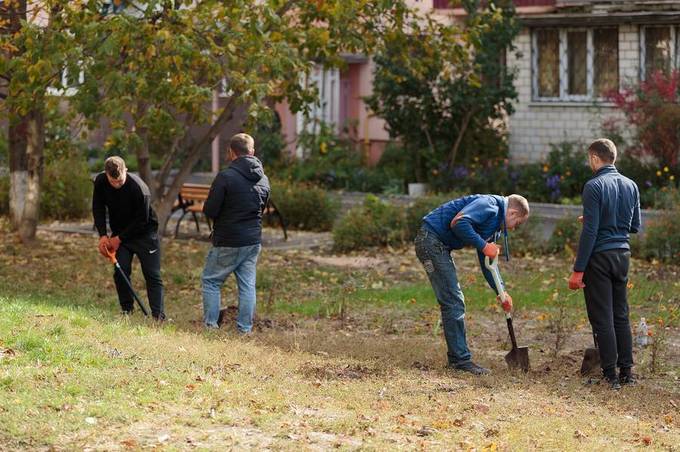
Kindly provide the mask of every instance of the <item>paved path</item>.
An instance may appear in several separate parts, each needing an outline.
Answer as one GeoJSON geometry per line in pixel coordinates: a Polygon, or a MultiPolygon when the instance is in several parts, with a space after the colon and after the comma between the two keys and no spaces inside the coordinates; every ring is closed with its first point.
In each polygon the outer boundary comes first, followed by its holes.
{"type": "MultiPolygon", "coordinates": [[[[280,250],[307,249],[315,249],[324,248],[332,246],[332,237],[330,233],[326,232],[288,231],[288,240],[284,240],[281,229],[269,228],[264,228],[263,231],[262,243],[265,248],[280,250]]],[[[55,232],[73,234],[96,235],[91,222],[73,222],[69,223],[61,222],[45,223],[38,226],[38,230],[51,232],[55,232]]],[[[175,239],[170,236],[165,239],[170,240],[185,240],[190,239],[208,241],[209,239],[207,229],[205,226],[199,234],[196,230],[193,222],[186,221],[187,228],[182,227],[179,237],[175,239]]]]}

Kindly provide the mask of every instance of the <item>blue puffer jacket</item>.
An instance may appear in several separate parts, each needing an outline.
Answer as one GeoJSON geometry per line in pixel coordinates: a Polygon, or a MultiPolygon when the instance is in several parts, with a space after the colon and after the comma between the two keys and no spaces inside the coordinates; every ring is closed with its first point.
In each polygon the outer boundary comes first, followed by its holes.
{"type": "MultiPolygon", "coordinates": [[[[473,246],[477,251],[478,257],[482,271],[490,287],[499,293],[496,287],[491,274],[484,265],[484,257],[482,250],[488,242],[496,242],[505,230],[505,215],[507,207],[507,199],[497,195],[478,195],[467,196],[450,201],[440,206],[429,213],[423,218],[423,225],[430,231],[436,234],[440,241],[451,250],[461,249],[465,246],[473,246]],[[455,224],[450,227],[455,217],[455,224]]],[[[505,253],[509,252],[506,245],[505,253]]]]}
{"type": "Polygon", "coordinates": [[[227,169],[218,173],[213,182],[208,197],[203,208],[203,213],[214,220],[212,242],[215,247],[240,247],[258,244],[261,242],[262,216],[270,195],[270,188],[269,181],[264,172],[261,162],[255,156],[246,156],[235,159],[227,169]]]}

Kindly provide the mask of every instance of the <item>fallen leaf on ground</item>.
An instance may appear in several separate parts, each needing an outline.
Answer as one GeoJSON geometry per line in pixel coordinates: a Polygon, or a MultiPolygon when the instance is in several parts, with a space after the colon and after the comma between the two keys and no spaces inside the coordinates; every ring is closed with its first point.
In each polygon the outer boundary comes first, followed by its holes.
{"type": "Polygon", "coordinates": [[[127,448],[136,448],[138,445],[137,441],[133,439],[127,439],[122,441],[121,440],[121,445],[122,445],[127,448]]]}
{"type": "Polygon", "coordinates": [[[583,439],[587,438],[587,435],[581,431],[580,430],[576,430],[574,433],[574,437],[578,439],[583,439]]]}
{"type": "Polygon", "coordinates": [[[475,404],[474,407],[475,410],[480,412],[486,414],[490,411],[490,406],[486,404],[480,403],[479,404],[475,404]]]}

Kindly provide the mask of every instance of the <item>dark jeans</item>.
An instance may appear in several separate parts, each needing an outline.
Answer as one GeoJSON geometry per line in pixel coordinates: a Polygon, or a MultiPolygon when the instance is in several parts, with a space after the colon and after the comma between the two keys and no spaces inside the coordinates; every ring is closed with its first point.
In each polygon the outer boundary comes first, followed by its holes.
{"type": "Polygon", "coordinates": [[[465,309],[464,296],[458,281],[455,264],[449,250],[434,233],[422,227],[415,238],[415,246],[416,254],[423,266],[434,290],[441,312],[444,334],[447,345],[448,362],[452,365],[464,363],[471,360],[471,354],[466,343],[465,320],[465,309]]]}
{"type": "MultiPolygon", "coordinates": [[[[124,273],[130,278],[133,254],[138,256],[146,283],[147,294],[153,317],[158,318],[164,318],[163,287],[160,270],[161,266],[160,245],[157,233],[153,233],[122,242],[115,255],[124,273]]],[[[122,311],[132,311],[134,307],[134,299],[126,283],[120,275],[115,270],[114,279],[122,311]]]]}
{"type": "Polygon", "coordinates": [[[585,285],[584,292],[589,320],[598,343],[602,369],[605,376],[612,377],[616,376],[616,366],[626,371],[633,367],[632,344],[632,336],[629,320],[629,312],[627,298],[628,273],[630,260],[630,251],[625,249],[615,249],[596,253],[591,256],[585,271],[583,281],[585,285]]]}

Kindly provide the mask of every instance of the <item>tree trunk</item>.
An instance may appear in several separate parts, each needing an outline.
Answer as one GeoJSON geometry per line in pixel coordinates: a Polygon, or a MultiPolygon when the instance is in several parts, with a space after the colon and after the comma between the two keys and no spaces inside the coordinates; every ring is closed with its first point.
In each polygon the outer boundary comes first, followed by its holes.
{"type": "Polygon", "coordinates": [[[474,109],[469,109],[465,114],[462,121],[459,131],[458,135],[456,138],[454,145],[451,149],[447,164],[447,168],[450,170],[454,166],[456,156],[461,143],[470,121],[472,117],[475,112],[474,109]]]}
{"type": "Polygon", "coordinates": [[[38,110],[34,110],[24,117],[20,117],[19,121],[10,127],[10,178],[11,182],[10,195],[10,207],[12,224],[17,231],[22,242],[27,243],[35,239],[39,215],[40,187],[43,170],[44,124],[44,114],[38,110]]]}
{"type": "Polygon", "coordinates": [[[183,183],[188,179],[194,167],[200,158],[202,151],[220,132],[230,136],[240,131],[247,117],[248,105],[237,105],[235,106],[227,106],[205,135],[192,145],[188,152],[179,171],[174,175],[165,180],[154,181],[159,188],[153,202],[153,206],[158,218],[159,230],[162,234],[165,232],[172,208],[183,183]]]}
{"type": "Polygon", "coordinates": [[[28,171],[27,146],[28,124],[28,117],[23,116],[10,121],[8,133],[10,184],[9,205],[11,225],[14,230],[18,230],[20,224],[23,216],[25,201],[25,197],[27,190],[28,171]]]}

